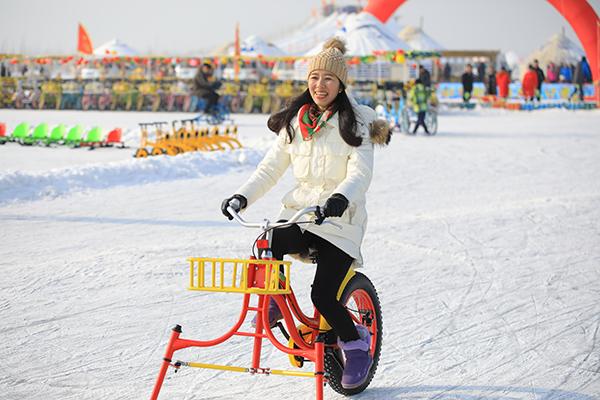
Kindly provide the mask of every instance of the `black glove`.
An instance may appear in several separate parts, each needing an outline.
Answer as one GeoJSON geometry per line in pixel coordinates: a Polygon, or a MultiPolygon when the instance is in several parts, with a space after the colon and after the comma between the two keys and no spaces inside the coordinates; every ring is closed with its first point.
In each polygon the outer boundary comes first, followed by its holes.
{"type": "Polygon", "coordinates": [[[322,212],[324,217],[341,217],[348,206],[349,202],[347,198],[341,194],[337,193],[333,193],[327,200],[323,208],[322,212]]]}
{"type": "Polygon", "coordinates": [[[247,206],[247,199],[242,195],[238,194],[234,194],[234,195],[228,198],[224,199],[221,205],[221,210],[223,214],[230,220],[234,219],[227,210],[228,206],[230,206],[237,212],[243,209],[247,206]],[[233,200],[237,200],[236,204],[229,204],[233,200]]]}

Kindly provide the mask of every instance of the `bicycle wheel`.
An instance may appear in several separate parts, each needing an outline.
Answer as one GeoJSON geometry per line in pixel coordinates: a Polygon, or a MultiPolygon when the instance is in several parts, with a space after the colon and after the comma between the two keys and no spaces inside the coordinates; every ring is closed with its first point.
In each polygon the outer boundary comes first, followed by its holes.
{"type": "Polygon", "coordinates": [[[380,356],[382,341],[382,318],[380,302],[376,291],[372,283],[366,276],[359,272],[357,272],[347,285],[344,290],[341,297],[341,302],[346,305],[347,309],[355,323],[359,323],[367,327],[371,335],[371,348],[370,350],[373,362],[366,380],[361,386],[351,389],[347,389],[343,388],[341,383],[344,363],[341,350],[337,348],[328,348],[325,355],[325,371],[328,376],[328,381],[333,390],[339,393],[347,396],[357,394],[365,390],[369,385],[375,374],[380,356]]]}
{"type": "Polygon", "coordinates": [[[429,131],[428,135],[434,135],[437,133],[438,127],[438,123],[437,112],[433,111],[428,111],[426,115],[425,122],[427,126],[429,131]]]}
{"type": "Polygon", "coordinates": [[[409,134],[410,132],[410,116],[408,110],[404,108],[401,113],[401,115],[400,128],[403,133],[409,134]]]}

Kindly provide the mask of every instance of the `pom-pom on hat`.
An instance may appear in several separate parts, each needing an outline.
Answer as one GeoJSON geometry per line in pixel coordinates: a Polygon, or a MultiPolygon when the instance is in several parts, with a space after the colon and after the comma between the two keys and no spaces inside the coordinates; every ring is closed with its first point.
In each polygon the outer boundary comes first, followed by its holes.
{"type": "Polygon", "coordinates": [[[348,73],[346,63],[344,56],[346,50],[345,43],[340,39],[335,37],[326,41],[321,52],[310,59],[309,64],[307,78],[314,70],[324,70],[332,73],[337,76],[344,86],[347,86],[347,77],[348,73]]]}

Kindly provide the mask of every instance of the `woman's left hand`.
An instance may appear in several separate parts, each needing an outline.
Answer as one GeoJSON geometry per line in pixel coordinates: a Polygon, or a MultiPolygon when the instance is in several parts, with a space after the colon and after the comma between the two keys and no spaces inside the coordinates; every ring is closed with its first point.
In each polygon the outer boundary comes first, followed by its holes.
{"type": "Polygon", "coordinates": [[[348,199],[343,195],[339,193],[333,193],[327,200],[323,208],[323,215],[326,217],[341,217],[347,208],[349,203],[348,199]]]}

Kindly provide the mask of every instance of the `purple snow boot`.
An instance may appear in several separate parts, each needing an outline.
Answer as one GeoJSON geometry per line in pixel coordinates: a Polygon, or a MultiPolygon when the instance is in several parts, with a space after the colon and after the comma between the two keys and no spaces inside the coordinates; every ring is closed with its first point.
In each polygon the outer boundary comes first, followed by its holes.
{"type": "Polygon", "coordinates": [[[343,350],[346,360],[341,383],[344,389],[353,389],[359,387],[367,380],[371,366],[373,361],[370,352],[370,347],[371,337],[367,328],[361,325],[356,326],[360,339],[348,342],[344,342],[338,339],[338,345],[343,350]]]}
{"type": "MultiPolygon", "coordinates": [[[[269,324],[270,328],[274,328],[276,326],[277,322],[283,318],[282,314],[275,301],[271,298],[269,304],[268,308],[268,312],[269,324]]],[[[256,327],[256,322],[257,316],[256,314],[251,323],[251,327],[256,327]]]]}

